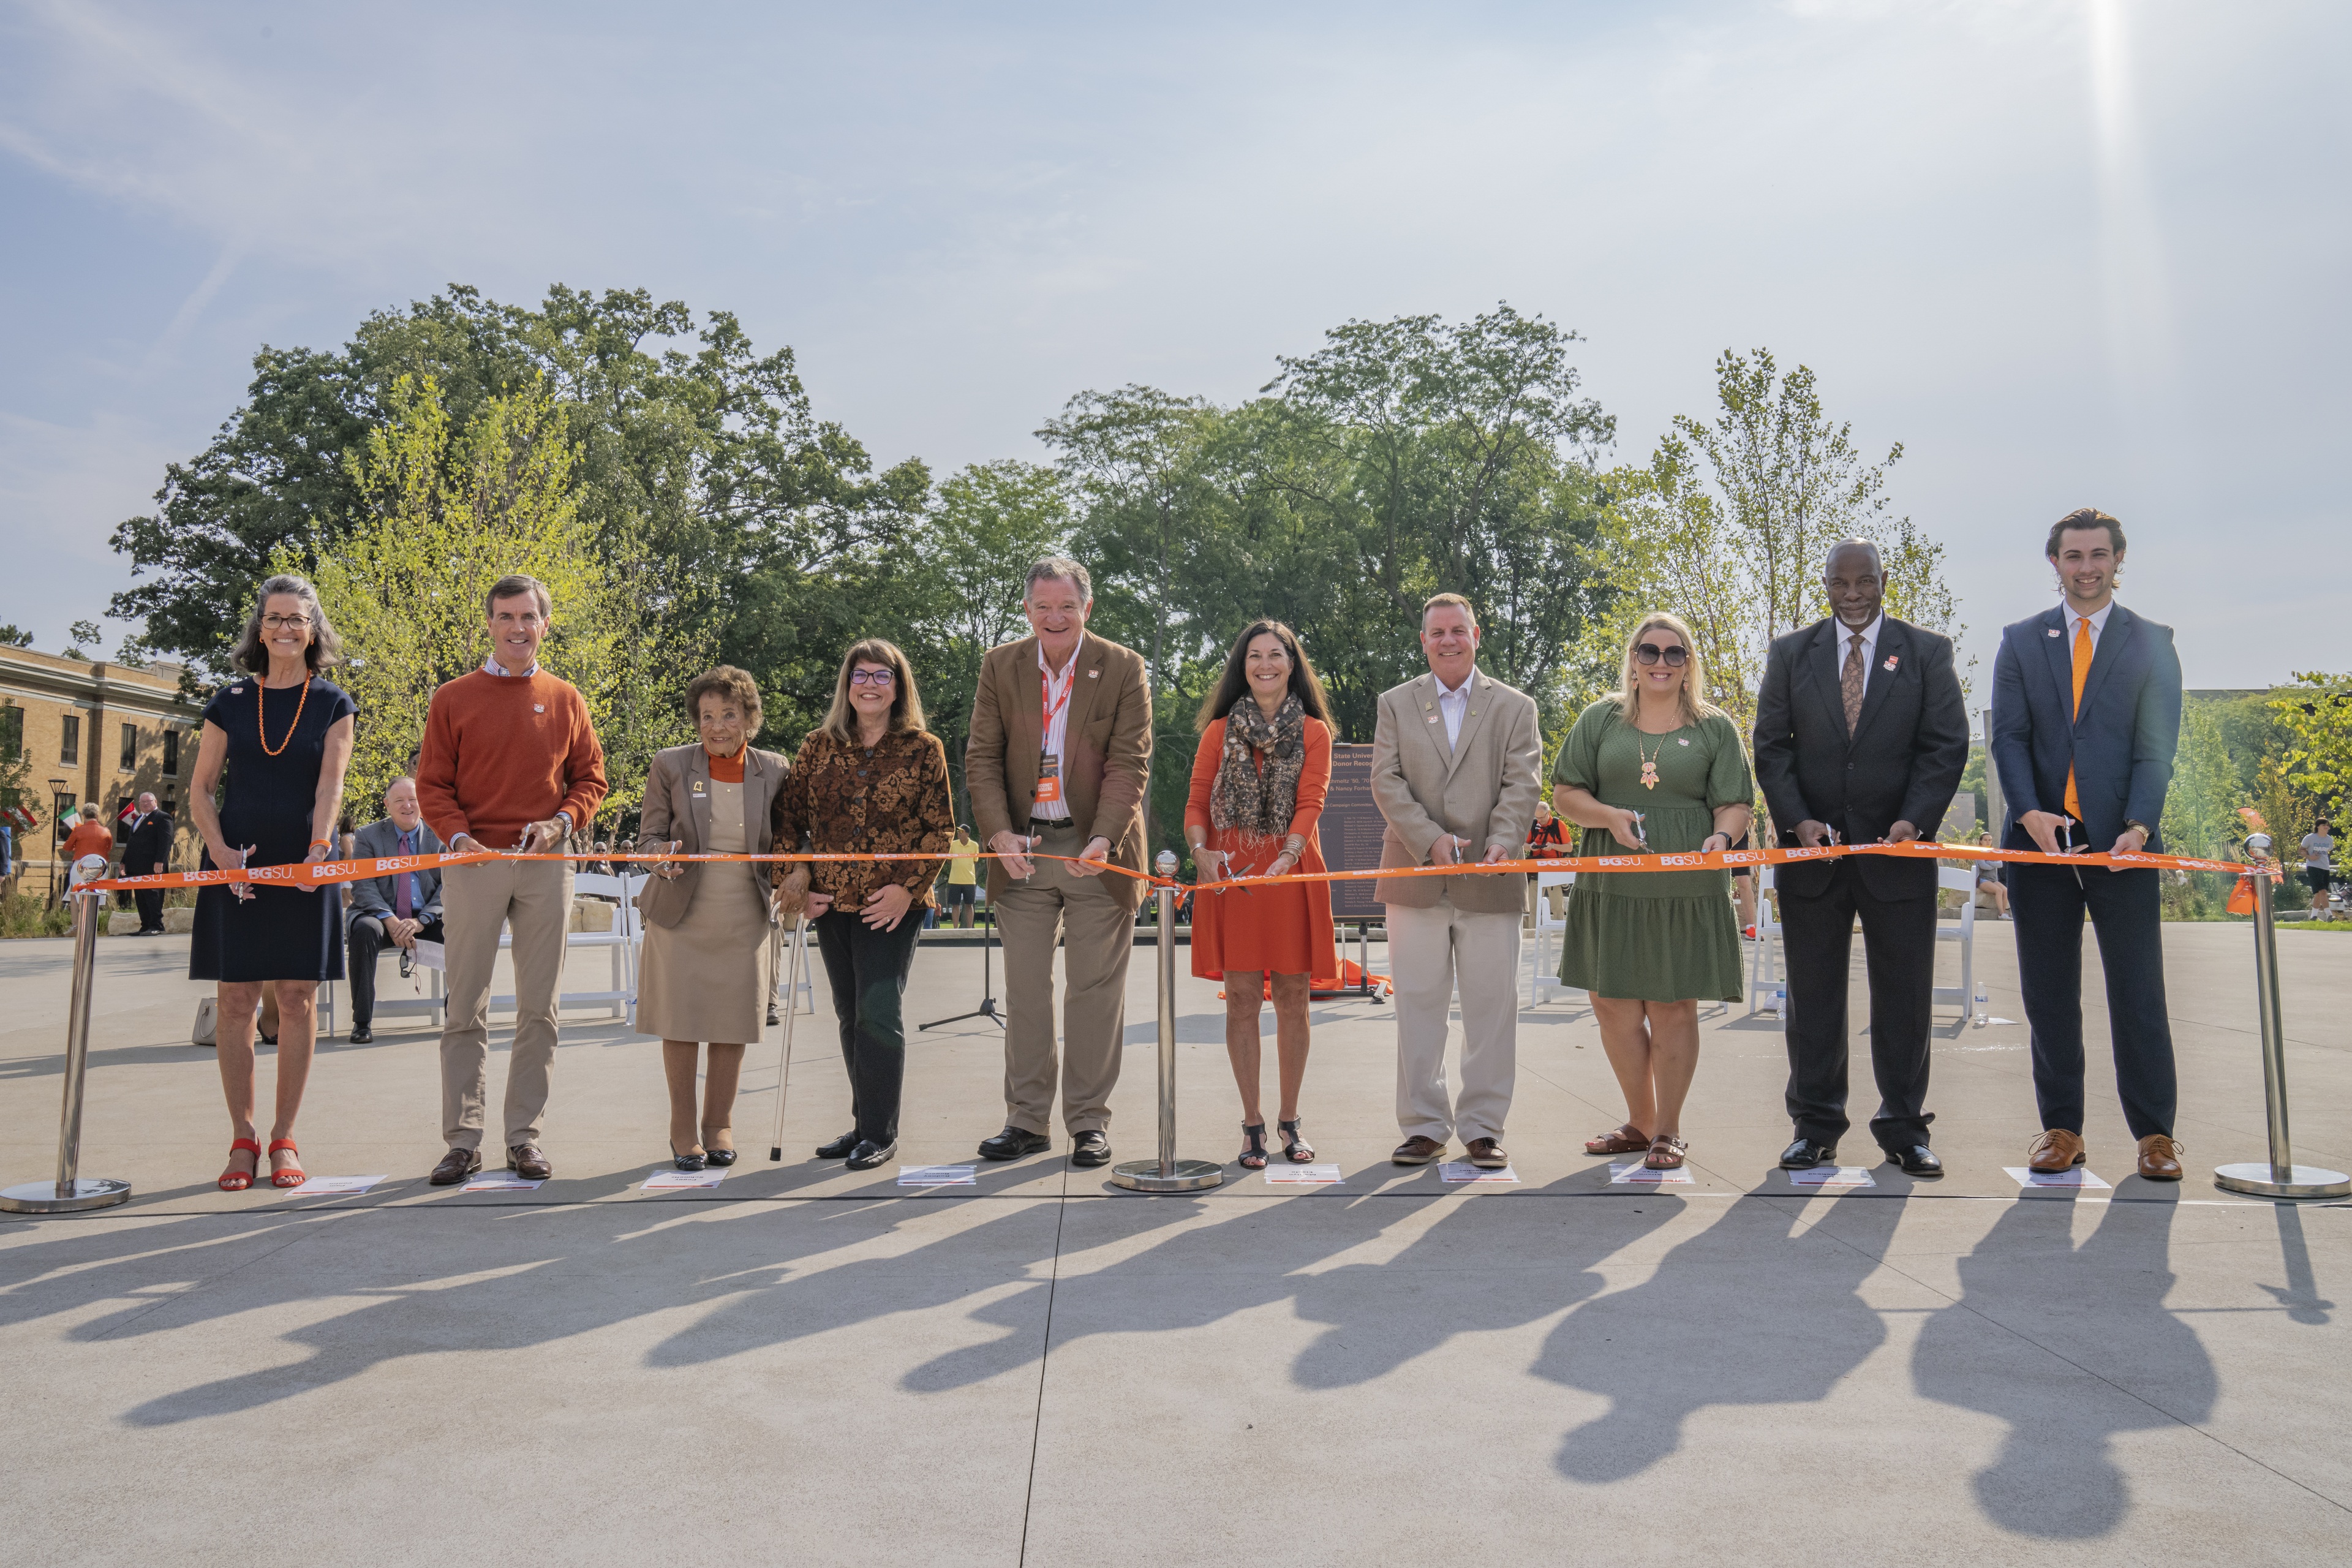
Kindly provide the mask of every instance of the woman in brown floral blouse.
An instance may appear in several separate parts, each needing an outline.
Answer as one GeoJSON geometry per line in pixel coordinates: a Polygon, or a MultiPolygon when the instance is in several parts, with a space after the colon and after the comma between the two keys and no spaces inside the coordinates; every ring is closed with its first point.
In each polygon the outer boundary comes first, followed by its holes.
{"type": "Polygon", "coordinates": [[[779,911],[789,914],[805,905],[829,975],[852,1091],[854,1128],[815,1152],[820,1159],[846,1159],[849,1169],[873,1169],[895,1155],[905,1052],[901,1004],[914,950],[955,825],[944,746],[927,729],[919,696],[904,655],[887,640],[865,639],[844,657],[830,712],[803,743],[776,806],[778,847],[807,840],[815,853],[923,853],[940,857],[911,861],[797,863],[783,881],[779,911]]]}

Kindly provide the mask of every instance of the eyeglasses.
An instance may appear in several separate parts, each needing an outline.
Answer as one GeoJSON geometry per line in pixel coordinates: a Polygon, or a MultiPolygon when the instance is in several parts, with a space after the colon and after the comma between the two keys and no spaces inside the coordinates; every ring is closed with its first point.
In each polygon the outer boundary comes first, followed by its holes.
{"type": "Polygon", "coordinates": [[[852,686],[863,685],[889,686],[895,684],[895,673],[887,669],[853,669],[848,680],[852,686]]]}
{"type": "Polygon", "coordinates": [[[309,617],[301,616],[287,616],[268,615],[262,617],[261,624],[265,629],[273,631],[307,629],[312,623],[309,617]]]}
{"type": "Polygon", "coordinates": [[[1686,664],[1688,657],[1687,649],[1680,646],[1666,647],[1645,643],[1636,645],[1634,651],[1635,662],[1645,666],[1658,664],[1662,659],[1670,668],[1681,668],[1686,664]]]}

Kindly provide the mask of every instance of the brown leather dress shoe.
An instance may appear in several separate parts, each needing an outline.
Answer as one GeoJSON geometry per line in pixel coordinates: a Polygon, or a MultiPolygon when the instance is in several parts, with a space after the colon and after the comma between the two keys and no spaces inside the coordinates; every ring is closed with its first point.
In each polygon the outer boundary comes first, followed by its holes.
{"type": "Polygon", "coordinates": [[[2080,1134],[2063,1129],[2049,1129],[2042,1131],[2029,1147],[2029,1168],[2036,1173],[2053,1173],[2065,1172],[2085,1162],[2086,1151],[2080,1134]]]}
{"type": "Polygon", "coordinates": [[[524,1144],[509,1147],[509,1168],[526,1180],[543,1181],[551,1177],[551,1166],[546,1155],[534,1145],[524,1144]]]}
{"type": "Polygon", "coordinates": [[[428,1176],[429,1184],[448,1185],[462,1182],[481,1170],[481,1161],[478,1150],[451,1147],[428,1176]]]}
{"type": "Polygon", "coordinates": [[[1470,1142],[1466,1146],[1467,1161],[1475,1166],[1484,1169],[1504,1169],[1509,1166],[1509,1157],[1497,1140],[1491,1138],[1481,1138],[1470,1142]]]}
{"type": "Polygon", "coordinates": [[[1447,1148],[1445,1142],[1416,1134],[1395,1149],[1391,1155],[1392,1163],[1402,1166],[1424,1165],[1443,1155],[1447,1148]]]}
{"type": "Polygon", "coordinates": [[[2158,1133],[2141,1139],[2137,1146],[2137,1172],[2143,1178],[2160,1181],[2179,1181],[2183,1173],[2179,1159],[2180,1146],[2168,1135],[2158,1133]]]}

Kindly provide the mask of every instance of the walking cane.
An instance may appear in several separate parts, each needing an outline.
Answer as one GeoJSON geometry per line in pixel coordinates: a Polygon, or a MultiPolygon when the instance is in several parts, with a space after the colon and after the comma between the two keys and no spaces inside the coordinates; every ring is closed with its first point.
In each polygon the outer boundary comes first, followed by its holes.
{"type": "Polygon", "coordinates": [[[808,921],[804,912],[800,917],[793,931],[785,980],[786,1006],[783,1018],[778,1091],[772,1140],[771,1162],[782,1160],[782,1139],[793,1028],[797,1014],[797,985],[803,956],[808,921]]]}

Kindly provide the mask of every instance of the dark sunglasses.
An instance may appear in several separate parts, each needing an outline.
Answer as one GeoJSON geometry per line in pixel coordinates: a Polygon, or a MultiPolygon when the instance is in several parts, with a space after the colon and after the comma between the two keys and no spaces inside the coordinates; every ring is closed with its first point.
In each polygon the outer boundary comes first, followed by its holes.
{"type": "Polygon", "coordinates": [[[1663,660],[1670,668],[1681,668],[1687,662],[1688,651],[1679,645],[1666,647],[1642,642],[1633,649],[1636,662],[1643,665],[1654,665],[1663,660]]]}

